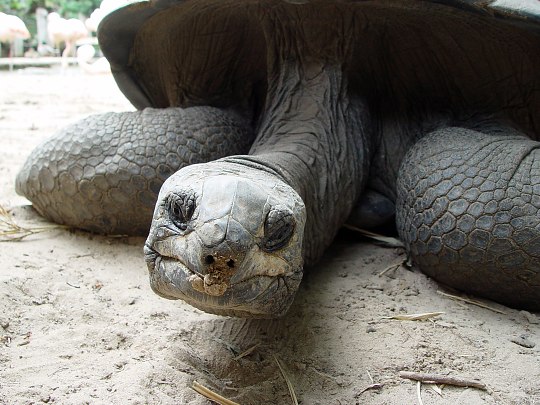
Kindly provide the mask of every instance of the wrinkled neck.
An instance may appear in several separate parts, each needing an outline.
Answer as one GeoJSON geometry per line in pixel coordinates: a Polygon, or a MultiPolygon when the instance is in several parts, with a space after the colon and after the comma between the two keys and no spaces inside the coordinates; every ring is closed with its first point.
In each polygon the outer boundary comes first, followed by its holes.
{"type": "Polygon", "coordinates": [[[297,60],[281,61],[272,71],[264,115],[261,119],[257,137],[250,152],[252,158],[276,171],[303,199],[307,212],[306,229],[304,235],[304,257],[307,264],[315,262],[332,241],[338,229],[348,216],[366,182],[370,158],[369,131],[369,113],[361,100],[351,98],[341,66],[331,63],[297,60]]]}

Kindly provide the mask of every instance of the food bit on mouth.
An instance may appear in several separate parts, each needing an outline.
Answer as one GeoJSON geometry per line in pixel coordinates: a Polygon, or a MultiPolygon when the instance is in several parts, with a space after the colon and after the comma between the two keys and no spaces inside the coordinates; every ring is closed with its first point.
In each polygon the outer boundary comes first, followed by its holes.
{"type": "Polygon", "coordinates": [[[204,278],[204,291],[208,294],[214,296],[220,296],[224,294],[228,287],[228,283],[220,281],[220,278],[212,274],[206,274],[204,278]]]}
{"type": "Polygon", "coordinates": [[[202,278],[197,275],[193,274],[188,279],[193,289],[202,293],[205,293],[204,282],[202,278]]]}

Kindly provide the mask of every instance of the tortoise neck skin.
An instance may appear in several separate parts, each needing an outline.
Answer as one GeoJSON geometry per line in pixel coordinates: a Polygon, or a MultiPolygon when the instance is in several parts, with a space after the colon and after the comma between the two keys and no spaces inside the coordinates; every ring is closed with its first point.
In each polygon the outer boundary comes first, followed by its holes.
{"type": "Polygon", "coordinates": [[[351,54],[352,38],[347,35],[336,35],[338,31],[346,32],[354,26],[354,19],[339,7],[325,9],[328,14],[323,20],[313,9],[311,15],[304,15],[302,6],[283,2],[264,7],[266,12],[260,14],[262,28],[267,48],[267,89],[265,103],[259,122],[256,139],[250,151],[251,158],[280,172],[286,181],[300,196],[306,206],[306,224],[303,243],[303,253],[305,264],[314,264],[331,243],[340,226],[348,217],[367,181],[371,151],[370,115],[363,101],[351,95],[347,78],[346,66],[351,54]]]}
{"type": "Polygon", "coordinates": [[[340,225],[345,221],[358,198],[367,180],[371,148],[368,132],[370,119],[367,109],[360,100],[352,99],[348,93],[347,83],[340,66],[319,62],[303,61],[300,54],[297,59],[276,64],[279,68],[272,72],[265,111],[258,130],[258,135],[250,151],[250,160],[255,160],[281,174],[283,180],[293,188],[305,202],[307,215],[303,246],[305,263],[309,265],[318,260],[321,254],[332,241],[340,225]]]}

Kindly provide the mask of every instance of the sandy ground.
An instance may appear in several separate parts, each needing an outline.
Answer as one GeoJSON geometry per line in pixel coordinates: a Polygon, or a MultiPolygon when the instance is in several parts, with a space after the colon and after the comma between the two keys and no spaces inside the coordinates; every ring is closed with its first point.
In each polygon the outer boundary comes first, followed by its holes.
{"type": "MultiPolygon", "coordinates": [[[[275,360],[281,361],[301,404],[417,404],[417,383],[399,378],[398,372],[404,370],[477,378],[486,383],[489,390],[445,386],[439,394],[427,384],[420,386],[423,404],[540,404],[540,329],[539,316],[487,303],[501,313],[456,301],[437,293],[443,288],[419,273],[401,267],[379,276],[382,270],[404,258],[400,250],[379,247],[357,237],[341,237],[329,250],[323,262],[307,276],[288,316],[276,321],[249,321],[207,315],[181,302],[164,300],[153,294],[148,285],[140,238],[117,239],[58,229],[16,242],[0,242],[0,403],[11,404],[206,404],[210,403],[190,388],[194,379],[240,404],[292,404],[289,392],[275,360]],[[403,321],[386,318],[394,315],[441,311],[445,314],[426,321],[403,321]],[[251,353],[239,359],[234,357],[250,348],[251,353]]],[[[13,183],[18,168],[35,144],[67,124],[95,112],[131,109],[109,76],[86,77],[74,69],[62,75],[56,70],[0,71],[0,204],[9,208],[17,221],[35,226],[41,219],[27,206],[28,202],[15,194],[13,183]]]]}

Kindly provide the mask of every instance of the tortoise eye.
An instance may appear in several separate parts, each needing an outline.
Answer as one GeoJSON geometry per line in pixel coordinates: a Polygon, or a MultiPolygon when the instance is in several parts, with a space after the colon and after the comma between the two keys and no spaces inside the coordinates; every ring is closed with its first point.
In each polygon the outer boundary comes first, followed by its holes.
{"type": "Polygon", "coordinates": [[[295,221],[292,213],[288,208],[281,206],[276,206],[270,210],[265,220],[263,250],[270,252],[280,249],[287,245],[293,234],[295,226],[295,221]]]}
{"type": "Polygon", "coordinates": [[[192,218],[193,213],[195,209],[195,199],[193,195],[185,193],[178,194],[171,194],[168,199],[167,209],[171,220],[176,227],[183,231],[187,230],[187,225],[188,221],[192,218]]]}

